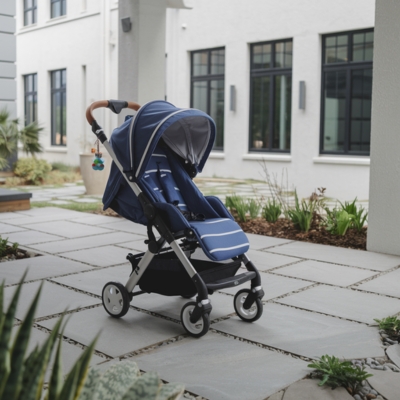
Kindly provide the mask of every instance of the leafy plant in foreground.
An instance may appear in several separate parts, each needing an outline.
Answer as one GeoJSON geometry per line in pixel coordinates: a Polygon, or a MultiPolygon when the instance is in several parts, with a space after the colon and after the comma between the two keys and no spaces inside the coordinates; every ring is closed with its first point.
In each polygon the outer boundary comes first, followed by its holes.
{"type": "Polygon", "coordinates": [[[22,178],[29,184],[38,185],[42,182],[46,175],[50,172],[52,167],[47,161],[34,158],[20,158],[15,165],[14,172],[16,176],[22,178]]]}
{"type": "Polygon", "coordinates": [[[347,231],[351,226],[354,219],[353,215],[344,210],[340,210],[336,209],[330,210],[327,208],[324,210],[327,212],[324,224],[327,231],[334,235],[341,235],[341,236],[345,235],[347,231]]]}
{"type": "Polygon", "coordinates": [[[321,379],[319,386],[326,384],[331,387],[334,388],[341,386],[346,388],[351,394],[355,394],[359,389],[363,381],[372,376],[373,375],[366,372],[364,367],[360,368],[347,361],[341,361],[333,356],[325,355],[307,366],[310,368],[314,368],[321,379]]]}
{"type": "Polygon", "coordinates": [[[309,231],[313,217],[315,209],[315,202],[302,200],[300,203],[298,197],[296,190],[295,192],[295,208],[288,210],[289,217],[295,226],[302,231],[307,232],[309,231]]]}
{"type": "Polygon", "coordinates": [[[352,215],[351,227],[355,228],[359,232],[361,231],[367,219],[368,213],[363,207],[358,208],[356,204],[357,199],[356,197],[352,203],[346,201],[343,205],[340,201],[340,203],[342,210],[346,211],[349,215],[352,215]]]}
{"type": "Polygon", "coordinates": [[[237,195],[233,195],[231,196],[227,196],[225,202],[226,205],[230,210],[232,214],[237,214],[238,218],[241,222],[245,222],[246,220],[246,214],[248,210],[248,204],[243,197],[237,195]]]}
{"type": "Polygon", "coordinates": [[[248,209],[250,216],[251,219],[253,219],[257,218],[260,212],[261,207],[260,203],[256,200],[252,198],[248,200],[248,209]]]}
{"type": "Polygon", "coordinates": [[[18,243],[8,244],[8,238],[2,239],[0,235],[0,258],[4,257],[7,255],[12,254],[16,254],[18,249],[19,244],[18,243]]]}
{"type": "Polygon", "coordinates": [[[275,197],[274,199],[273,197],[272,202],[269,198],[267,203],[264,207],[262,211],[262,215],[265,220],[272,223],[276,222],[279,217],[282,213],[282,209],[279,203],[275,201],[275,197]]]}

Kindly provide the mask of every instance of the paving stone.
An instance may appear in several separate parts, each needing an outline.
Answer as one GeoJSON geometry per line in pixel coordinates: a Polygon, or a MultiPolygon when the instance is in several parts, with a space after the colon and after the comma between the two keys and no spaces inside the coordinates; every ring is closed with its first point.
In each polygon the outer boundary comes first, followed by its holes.
{"type": "Polygon", "coordinates": [[[400,369],[400,344],[396,344],[398,345],[393,345],[389,347],[386,349],[386,353],[387,355],[394,364],[400,369]]]}
{"type": "MultiPolygon", "coordinates": [[[[38,306],[35,314],[35,318],[38,318],[60,313],[66,310],[72,310],[83,307],[99,304],[100,300],[95,298],[63,287],[54,283],[44,281],[38,306]]],[[[24,318],[40,286],[41,282],[37,282],[27,283],[23,284],[20,296],[20,300],[17,307],[16,318],[20,319],[24,318]]],[[[7,307],[16,289],[16,286],[12,287],[8,287],[4,289],[4,298],[6,307],[7,307]]]]}
{"type": "Polygon", "coordinates": [[[16,218],[17,214],[13,212],[0,212],[0,221],[10,220],[11,219],[16,218]]]}
{"type": "Polygon", "coordinates": [[[336,247],[332,246],[293,241],[293,242],[267,250],[276,253],[286,255],[290,255],[298,257],[320,261],[331,262],[333,261],[338,264],[353,266],[379,271],[385,271],[394,267],[400,265],[400,257],[396,256],[366,251],[356,250],[336,247]]]}
{"type": "Polygon", "coordinates": [[[32,208],[28,210],[19,211],[16,213],[22,216],[35,216],[33,217],[44,215],[63,215],[65,219],[66,218],[76,218],[83,214],[82,213],[77,211],[65,209],[54,207],[45,207],[41,208],[32,208]]]}
{"type": "MultiPolygon", "coordinates": [[[[137,307],[168,317],[178,320],[180,320],[180,315],[182,308],[187,302],[196,300],[194,299],[185,299],[179,296],[163,296],[155,293],[147,294],[147,293],[133,298],[131,305],[137,307]]],[[[233,297],[224,295],[224,294],[215,293],[209,297],[212,305],[211,320],[212,320],[226,316],[235,312],[233,304],[233,297]]]]}
{"type": "Polygon", "coordinates": [[[60,199],[69,200],[74,200],[79,198],[79,196],[73,195],[63,195],[58,197],[62,198],[60,199]]]}
{"type": "Polygon", "coordinates": [[[396,297],[400,297],[400,284],[399,286],[400,278],[400,269],[390,272],[370,281],[357,286],[358,289],[369,291],[396,297]]]}
{"type": "Polygon", "coordinates": [[[141,354],[132,358],[138,365],[140,369],[147,371],[157,371],[162,379],[172,382],[183,382],[187,390],[209,399],[228,400],[261,400],[302,378],[308,373],[306,362],[275,352],[260,348],[256,346],[209,332],[205,336],[198,340],[190,338],[141,354]]]}
{"type": "Polygon", "coordinates": [[[118,221],[119,221],[119,219],[115,217],[102,215],[82,213],[83,215],[80,217],[75,219],[71,219],[72,222],[78,222],[83,224],[94,225],[104,224],[108,223],[112,223],[118,221]]]}
{"type": "Polygon", "coordinates": [[[51,204],[61,205],[72,204],[69,201],[59,200],[52,200],[48,202],[51,204]]]}
{"type": "MultiPolygon", "coordinates": [[[[96,345],[96,350],[112,357],[117,357],[160,342],[184,333],[183,327],[176,323],[141,312],[130,308],[128,312],[123,318],[117,319],[109,316],[102,306],[95,308],[73,313],[66,326],[64,336],[68,337],[87,346],[101,330],[101,333],[96,345]]],[[[52,319],[39,322],[39,324],[50,329],[54,326],[56,319],[52,319]]]]}
{"type": "Polygon", "coordinates": [[[374,369],[367,368],[366,370],[374,376],[368,378],[368,381],[373,388],[387,400],[399,400],[400,386],[400,373],[393,372],[390,370],[386,371],[382,371],[374,369]]]}
{"type": "Polygon", "coordinates": [[[29,230],[25,230],[20,232],[14,232],[7,235],[9,242],[14,243],[16,242],[20,245],[29,245],[33,244],[42,243],[58,240],[62,238],[61,236],[45,233],[34,231],[29,230]]]}
{"type": "Polygon", "coordinates": [[[268,398],[267,400],[282,400],[284,395],[284,391],[280,391],[276,393],[269,397],[268,398]]]}
{"type": "Polygon", "coordinates": [[[250,243],[250,248],[254,250],[257,250],[269,248],[286,244],[291,242],[291,240],[283,239],[272,237],[246,233],[246,235],[250,243]]]}
{"type": "Polygon", "coordinates": [[[364,270],[356,268],[327,263],[319,262],[310,260],[306,260],[299,263],[274,270],[274,273],[313,281],[321,283],[326,283],[339,286],[348,286],[378,274],[369,270],[364,270]]]}
{"type": "Polygon", "coordinates": [[[145,226],[140,224],[134,223],[130,221],[121,218],[121,219],[116,220],[115,222],[111,222],[111,221],[104,224],[99,224],[99,226],[104,227],[110,229],[122,231],[131,233],[135,233],[145,235],[147,236],[147,230],[145,226]]]}
{"type": "Polygon", "coordinates": [[[6,223],[1,223],[0,221],[0,235],[3,235],[9,233],[21,231],[25,231],[27,230],[21,227],[17,227],[6,223]]]}
{"type": "MultiPolygon", "coordinates": [[[[266,273],[262,273],[261,276],[262,282],[262,286],[265,293],[262,301],[269,300],[300,289],[314,284],[311,282],[304,281],[302,280],[289,278],[266,273]]],[[[238,287],[231,288],[220,290],[223,292],[228,293],[233,295],[237,293],[240,289],[246,288],[250,288],[250,281],[238,287]]]]}
{"type": "Polygon", "coordinates": [[[92,267],[73,261],[49,255],[48,255],[0,263],[0,274],[1,280],[5,279],[6,285],[11,285],[19,282],[25,271],[27,271],[27,275],[25,281],[35,280],[59,276],[92,269],[92,267]]]}
{"type": "Polygon", "coordinates": [[[369,324],[374,324],[374,318],[382,318],[400,312],[400,300],[368,293],[364,293],[349,289],[321,285],[306,290],[302,292],[290,295],[284,298],[276,300],[277,302],[309,310],[316,311],[349,319],[355,321],[363,322],[369,324]]]}
{"type": "Polygon", "coordinates": [[[140,238],[143,242],[143,238],[138,235],[121,232],[112,232],[110,233],[102,234],[80,238],[59,240],[47,243],[44,243],[36,245],[30,245],[31,248],[36,250],[54,254],[71,251],[99,247],[109,245],[117,244],[122,242],[126,243],[126,239],[130,239],[130,243],[140,238]]]}
{"type": "Polygon", "coordinates": [[[146,252],[148,249],[148,244],[147,246],[144,242],[145,238],[142,237],[140,240],[131,241],[117,244],[119,247],[130,250],[134,253],[137,252],[146,252]]]}
{"type": "Polygon", "coordinates": [[[43,196],[39,195],[37,195],[34,193],[32,193],[32,198],[30,200],[31,203],[38,202],[47,202],[53,199],[52,198],[52,197],[43,196]]]}
{"type": "Polygon", "coordinates": [[[342,387],[339,387],[333,390],[329,387],[325,386],[322,387],[318,386],[318,381],[313,379],[304,379],[289,386],[285,392],[283,400],[354,400],[352,396],[348,393],[346,389],[342,387]]]}
{"type": "Polygon", "coordinates": [[[99,201],[98,199],[88,198],[79,198],[75,200],[74,201],[74,202],[83,203],[98,203],[99,201]]]}
{"type": "MultiPolygon", "coordinates": [[[[67,374],[81,355],[84,350],[77,346],[69,343],[65,341],[63,341],[61,349],[61,359],[63,374],[67,374]]],[[[49,336],[49,334],[33,327],[31,333],[29,342],[27,350],[27,354],[30,354],[34,349],[36,345],[42,346],[49,336]]],[[[90,361],[90,365],[94,365],[105,362],[108,359],[97,356],[98,355],[93,354],[90,361]]],[[[49,367],[45,375],[45,381],[49,381],[50,378],[55,355],[55,349],[50,360],[49,367]]],[[[14,335],[17,329],[14,329],[14,335]]]]}
{"type": "Polygon", "coordinates": [[[328,354],[347,359],[384,356],[384,351],[381,346],[380,335],[375,327],[369,327],[361,324],[332,317],[267,302],[264,306],[263,316],[251,325],[235,317],[211,325],[214,329],[250,340],[268,345],[296,354],[312,358],[328,354]]]}
{"type": "Polygon", "coordinates": [[[65,276],[64,277],[52,278],[51,280],[71,287],[100,296],[101,296],[102,290],[105,284],[111,281],[119,282],[125,285],[131,272],[131,265],[128,263],[123,265],[112,267],[97,269],[92,269],[82,273],[65,276]]]}
{"type": "Polygon", "coordinates": [[[126,257],[128,253],[125,248],[122,248],[112,245],[100,247],[68,252],[58,254],[63,257],[81,262],[87,263],[95,267],[102,267],[121,264],[126,262],[126,257]]]}
{"type": "Polygon", "coordinates": [[[32,224],[29,225],[29,229],[50,234],[56,234],[63,237],[70,238],[74,238],[95,235],[105,233],[110,233],[110,229],[106,229],[97,226],[95,227],[76,223],[64,220],[65,221],[55,221],[32,224]]]}
{"type": "Polygon", "coordinates": [[[300,261],[302,260],[298,258],[279,255],[262,251],[254,250],[251,248],[246,254],[250,259],[259,271],[266,271],[275,268],[300,261]]]}

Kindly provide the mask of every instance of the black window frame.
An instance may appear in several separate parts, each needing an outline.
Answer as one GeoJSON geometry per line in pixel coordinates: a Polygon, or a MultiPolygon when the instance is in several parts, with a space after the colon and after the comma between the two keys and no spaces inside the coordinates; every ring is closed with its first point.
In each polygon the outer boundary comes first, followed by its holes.
{"type": "MultiPolygon", "coordinates": [[[[211,81],[220,80],[224,80],[224,108],[225,109],[225,64],[224,62],[224,74],[211,74],[211,58],[211,51],[222,50],[226,51],[225,47],[217,47],[215,48],[210,48],[192,51],[191,50],[190,56],[191,68],[190,97],[190,107],[193,107],[193,90],[194,82],[199,81],[207,81],[207,109],[206,113],[211,116],[211,81]],[[207,75],[194,75],[194,55],[197,53],[203,53],[208,51],[207,75]]],[[[216,132],[216,135],[221,134],[222,136],[222,146],[216,146],[217,136],[212,150],[219,151],[224,151],[224,141],[225,137],[223,128],[223,132],[216,132]]],[[[224,111],[223,120],[223,125],[225,128],[225,111],[224,111]]],[[[224,53],[225,58],[226,53],[224,53]]]]}
{"type": "Polygon", "coordinates": [[[33,122],[37,122],[37,73],[34,73],[30,74],[24,75],[24,108],[25,126],[26,126],[33,122]],[[36,107],[33,107],[33,114],[31,119],[27,119],[28,111],[27,113],[28,107],[28,100],[31,96],[32,98],[34,103],[36,103],[36,107]],[[29,80],[32,80],[32,86],[33,90],[29,90],[29,80]]]}
{"type": "Polygon", "coordinates": [[[319,151],[320,155],[369,156],[371,151],[354,151],[349,150],[350,146],[351,130],[351,110],[352,88],[352,71],[362,69],[366,70],[370,68],[373,73],[373,61],[353,61],[353,36],[356,34],[374,32],[374,28],[366,28],[366,29],[338,32],[322,35],[321,85],[321,101],[320,124],[320,140],[319,151]],[[346,71],[346,93],[345,116],[345,134],[344,147],[343,151],[328,151],[323,149],[324,139],[325,107],[325,99],[324,95],[325,89],[325,76],[326,72],[336,72],[339,71],[346,71]],[[325,57],[326,51],[325,40],[329,37],[341,36],[344,35],[348,35],[347,54],[347,62],[325,63],[325,57]]]}
{"type": "Polygon", "coordinates": [[[32,0],[32,5],[29,7],[27,4],[27,0],[23,0],[23,4],[24,20],[24,26],[29,26],[37,23],[37,0],[32,0]],[[32,22],[30,23],[27,22],[28,15],[31,15],[32,17],[32,22]]]}
{"type": "MultiPolygon", "coordinates": [[[[279,149],[273,148],[273,142],[275,115],[275,76],[281,76],[283,75],[292,77],[293,73],[293,38],[282,39],[252,43],[250,43],[250,96],[249,119],[248,151],[252,153],[279,153],[290,154],[291,150],[291,132],[289,139],[289,149],[279,149]],[[269,128],[269,148],[257,148],[252,145],[253,140],[252,131],[253,115],[252,117],[253,103],[253,90],[254,92],[253,78],[258,77],[265,77],[267,76],[271,77],[271,86],[269,95],[270,111],[271,117],[268,124],[269,128]],[[278,43],[292,42],[292,67],[274,67],[276,60],[276,54],[275,45],[278,43]],[[254,68],[254,58],[253,60],[254,46],[271,45],[271,59],[270,63],[271,67],[267,68],[254,68]]],[[[293,99],[291,94],[291,104],[293,99]]],[[[291,131],[292,125],[290,125],[290,133],[291,131]]],[[[292,106],[290,112],[292,114],[292,106]]]]}
{"type": "MultiPolygon", "coordinates": [[[[54,106],[55,108],[54,99],[56,94],[61,94],[60,98],[61,100],[61,110],[65,107],[65,110],[67,110],[67,104],[66,97],[67,93],[66,88],[67,74],[67,69],[61,69],[50,71],[51,87],[51,146],[59,146],[66,147],[67,143],[63,143],[63,137],[67,138],[67,133],[66,122],[64,119],[64,115],[61,111],[60,115],[60,143],[56,143],[55,121],[55,117],[54,106]],[[53,87],[53,78],[55,73],[61,73],[61,77],[60,80],[61,84],[59,88],[53,87]],[[65,70],[65,83],[63,86],[62,79],[62,74],[65,70]],[[65,105],[64,103],[62,94],[65,94],[65,105]],[[64,122],[65,122],[65,132],[64,129],[64,122]]],[[[65,112],[65,119],[66,117],[67,112],[65,112]]]]}
{"type": "Polygon", "coordinates": [[[50,0],[50,14],[52,19],[55,18],[65,15],[66,15],[67,5],[67,0],[50,0]],[[54,3],[59,3],[60,7],[60,14],[56,15],[54,15],[53,8],[53,4],[56,4],[54,3]]]}

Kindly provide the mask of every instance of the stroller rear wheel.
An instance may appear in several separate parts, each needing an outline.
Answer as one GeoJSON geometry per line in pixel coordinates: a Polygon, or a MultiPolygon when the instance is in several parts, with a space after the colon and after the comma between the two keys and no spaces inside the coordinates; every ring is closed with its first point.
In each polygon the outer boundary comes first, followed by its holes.
{"type": "Polygon", "coordinates": [[[196,302],[187,302],[183,307],[181,313],[181,321],[183,326],[187,333],[194,337],[198,338],[204,335],[208,332],[210,325],[210,317],[208,313],[202,315],[200,319],[195,323],[190,322],[190,317],[193,311],[196,306],[196,302]]]}
{"type": "Polygon", "coordinates": [[[234,300],[234,307],[237,314],[241,319],[247,322],[253,322],[257,320],[261,317],[263,310],[263,305],[260,299],[256,298],[253,304],[249,309],[245,309],[244,306],[247,296],[252,292],[248,289],[242,289],[235,295],[234,300]]]}
{"type": "Polygon", "coordinates": [[[124,316],[128,312],[130,303],[130,298],[125,286],[118,282],[108,282],[104,287],[102,293],[102,299],[103,305],[108,314],[113,317],[118,318],[124,316]]]}

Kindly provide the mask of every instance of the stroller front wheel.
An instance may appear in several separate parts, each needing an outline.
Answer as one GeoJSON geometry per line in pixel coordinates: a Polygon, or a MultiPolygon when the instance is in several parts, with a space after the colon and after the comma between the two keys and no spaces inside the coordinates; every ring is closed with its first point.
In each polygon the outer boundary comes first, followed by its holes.
{"type": "Polygon", "coordinates": [[[234,300],[234,307],[237,314],[241,319],[247,322],[253,322],[257,320],[261,317],[263,310],[263,305],[260,299],[256,298],[254,302],[249,309],[245,309],[244,306],[247,296],[252,292],[248,289],[242,289],[235,295],[234,300]]]}
{"type": "Polygon", "coordinates": [[[123,316],[128,312],[130,303],[130,298],[125,286],[118,282],[108,282],[104,287],[102,293],[102,302],[105,309],[108,314],[115,318],[118,318],[123,316]]]}
{"type": "Polygon", "coordinates": [[[181,313],[181,321],[183,326],[187,333],[194,337],[198,338],[204,335],[208,332],[210,325],[210,317],[208,313],[202,315],[200,319],[195,323],[190,322],[190,317],[193,311],[196,306],[196,302],[187,302],[183,307],[181,313]]]}

